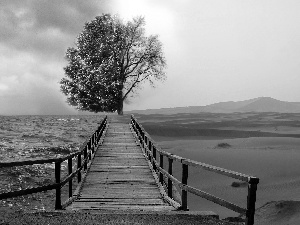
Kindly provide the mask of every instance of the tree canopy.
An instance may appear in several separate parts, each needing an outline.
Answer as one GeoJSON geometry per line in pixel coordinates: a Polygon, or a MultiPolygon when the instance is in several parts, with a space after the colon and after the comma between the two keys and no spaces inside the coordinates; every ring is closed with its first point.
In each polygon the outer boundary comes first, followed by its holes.
{"type": "Polygon", "coordinates": [[[143,17],[137,17],[132,20],[125,23],[117,16],[113,16],[109,14],[104,14],[85,24],[84,28],[77,38],[76,47],[71,47],[67,49],[66,56],[68,64],[64,69],[65,73],[65,77],[60,80],[61,90],[67,97],[67,101],[70,105],[75,106],[80,110],[85,110],[93,112],[118,112],[118,114],[123,114],[123,102],[130,96],[135,93],[143,83],[148,82],[154,87],[154,81],[165,79],[165,75],[164,70],[166,63],[162,50],[162,45],[157,35],[145,36],[145,21],[143,17]]]}

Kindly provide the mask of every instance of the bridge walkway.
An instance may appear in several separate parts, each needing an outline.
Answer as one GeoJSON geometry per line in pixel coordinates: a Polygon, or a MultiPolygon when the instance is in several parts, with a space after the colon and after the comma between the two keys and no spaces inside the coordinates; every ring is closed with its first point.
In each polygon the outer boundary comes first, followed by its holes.
{"type": "Polygon", "coordinates": [[[92,209],[115,210],[128,210],[171,211],[176,209],[163,199],[156,182],[143,153],[141,148],[137,143],[129,124],[130,119],[128,117],[125,122],[124,117],[114,117],[109,117],[109,124],[103,144],[97,150],[77,200],[67,207],[68,210],[85,210],[92,209]]]}

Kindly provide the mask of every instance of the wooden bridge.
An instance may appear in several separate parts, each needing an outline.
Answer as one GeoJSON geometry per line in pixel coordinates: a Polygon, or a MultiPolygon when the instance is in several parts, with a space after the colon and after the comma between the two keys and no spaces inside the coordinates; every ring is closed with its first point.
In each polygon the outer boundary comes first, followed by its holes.
{"type": "Polygon", "coordinates": [[[104,142],[98,148],[95,154],[90,168],[83,184],[77,199],[69,206],[65,209],[73,210],[92,209],[99,209],[146,210],[157,211],[172,210],[176,209],[163,199],[159,189],[151,171],[148,163],[138,141],[134,136],[134,132],[130,128],[129,121],[125,122],[114,116],[108,123],[108,128],[106,131],[104,142]]]}
{"type": "Polygon", "coordinates": [[[0,168],[49,163],[55,163],[55,182],[49,185],[8,192],[0,194],[0,200],[2,199],[55,189],[56,193],[55,209],[78,210],[102,210],[157,211],[188,211],[187,193],[191,193],[237,212],[245,216],[246,225],[254,224],[256,194],[258,178],[202,163],[171,154],[160,149],[134,117],[120,116],[112,116],[101,121],[99,126],[90,139],[83,144],[79,151],[60,158],[7,162],[0,163],[0,168]],[[196,167],[243,181],[248,182],[247,208],[243,208],[225,200],[188,185],[188,166],[196,167]],[[173,176],[173,161],[181,162],[182,168],[181,181],[173,176]],[[69,197],[63,204],[61,200],[61,188],[67,183],[69,187],[69,197]],[[61,168],[63,162],[67,162],[68,174],[61,179],[61,168]],[[72,180],[77,177],[78,183],[76,190],[73,193],[72,180]]]}

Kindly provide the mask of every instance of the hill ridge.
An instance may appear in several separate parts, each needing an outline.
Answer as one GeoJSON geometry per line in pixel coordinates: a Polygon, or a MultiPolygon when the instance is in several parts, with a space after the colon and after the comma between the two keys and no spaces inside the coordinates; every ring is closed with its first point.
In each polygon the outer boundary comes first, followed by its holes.
{"type": "Polygon", "coordinates": [[[199,113],[203,112],[212,113],[225,113],[248,112],[265,112],[288,113],[300,113],[300,102],[290,102],[278,100],[271,97],[259,97],[255,98],[241,101],[229,101],[216,103],[204,106],[193,106],[181,107],[167,108],[155,109],[137,110],[127,111],[127,113],[153,114],[168,114],[189,113],[199,113]]]}

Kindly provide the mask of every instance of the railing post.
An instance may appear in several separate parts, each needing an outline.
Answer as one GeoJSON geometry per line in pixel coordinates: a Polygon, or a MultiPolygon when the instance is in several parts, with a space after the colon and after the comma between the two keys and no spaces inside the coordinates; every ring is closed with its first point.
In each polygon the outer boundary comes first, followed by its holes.
{"type": "MultiPolygon", "coordinates": [[[[163,156],[160,152],[160,158],[159,162],[160,160],[160,165],[159,165],[162,170],[164,168],[163,163],[163,156]]],[[[161,171],[160,174],[159,180],[162,185],[163,185],[163,174],[161,171]]]]}
{"type": "Polygon", "coordinates": [[[61,188],[60,183],[61,167],[61,162],[59,161],[60,162],[55,162],[55,179],[56,183],[58,186],[56,188],[56,194],[55,209],[57,210],[62,209],[61,198],[61,188]]]}
{"type": "Polygon", "coordinates": [[[92,150],[94,143],[94,134],[93,134],[89,141],[89,142],[88,146],[90,151],[92,150]]]}
{"type": "Polygon", "coordinates": [[[94,147],[96,142],[95,137],[95,132],[92,137],[93,142],[92,140],[93,144],[92,143],[89,147],[91,152],[94,153],[94,147]]]}
{"type": "Polygon", "coordinates": [[[99,128],[99,132],[97,138],[97,144],[98,144],[102,136],[104,128],[104,125],[99,128]]]}
{"type": "Polygon", "coordinates": [[[151,163],[151,152],[149,146],[149,139],[146,135],[145,138],[145,146],[146,144],[145,149],[147,151],[148,159],[151,163]]]}
{"type": "Polygon", "coordinates": [[[145,150],[145,135],[143,131],[141,131],[143,143],[143,145],[142,145],[145,150]]]}
{"type": "Polygon", "coordinates": [[[156,153],[156,148],[152,143],[152,141],[151,143],[150,141],[152,150],[153,158],[153,168],[156,173],[157,173],[156,170],[156,168],[157,170],[156,165],[154,161],[156,161],[156,156],[157,158],[156,153]]]}
{"type": "Polygon", "coordinates": [[[250,177],[248,183],[248,189],[247,204],[246,221],[246,225],[252,225],[254,224],[255,206],[256,198],[257,184],[259,183],[259,179],[254,177],[250,177]]]}
{"type": "MultiPolygon", "coordinates": [[[[81,167],[81,154],[82,153],[78,154],[77,159],[77,169],[81,167]]],[[[81,181],[81,171],[82,170],[78,171],[78,176],[77,174],[78,182],[79,184],[81,181]]]]}
{"type": "Polygon", "coordinates": [[[93,148],[92,141],[93,137],[90,141],[88,147],[89,145],[88,157],[90,161],[92,157],[91,153],[92,155],[93,148]]]}
{"type": "Polygon", "coordinates": [[[88,160],[87,155],[87,147],[88,149],[87,145],[84,149],[84,170],[87,170],[87,158],[88,160]]]}
{"type": "Polygon", "coordinates": [[[147,137],[147,146],[149,153],[149,155],[152,155],[150,158],[150,163],[151,161],[153,166],[154,161],[153,163],[153,154],[151,146],[152,146],[151,143],[150,139],[147,137]]]}
{"type": "MultiPolygon", "coordinates": [[[[188,165],[184,164],[182,164],[182,184],[187,185],[188,173],[188,165]]],[[[187,204],[187,191],[182,189],[181,198],[182,206],[182,210],[188,211],[187,204]]]]}
{"type": "MultiPolygon", "coordinates": [[[[168,180],[168,195],[171,199],[172,197],[172,190],[173,192],[172,187],[172,181],[169,177],[168,180]]],[[[172,158],[168,158],[168,172],[171,176],[172,174],[172,168],[173,160],[172,158]]]]}
{"type": "Polygon", "coordinates": [[[146,150],[147,146],[147,140],[148,142],[147,137],[147,135],[146,137],[143,133],[144,146],[143,146],[146,150]]]}
{"type": "Polygon", "coordinates": [[[98,144],[102,135],[102,131],[103,127],[104,126],[99,127],[97,138],[97,144],[98,144]]]}
{"type": "MultiPolygon", "coordinates": [[[[68,161],[68,174],[70,175],[72,172],[72,158],[69,158],[68,161]]],[[[72,178],[69,182],[69,198],[72,197],[72,178]]]]}
{"type": "Polygon", "coordinates": [[[142,148],[143,146],[143,135],[141,130],[137,123],[136,122],[136,127],[138,132],[136,133],[139,134],[138,137],[140,141],[142,148]]]}
{"type": "MultiPolygon", "coordinates": [[[[143,140],[142,135],[139,131],[138,135],[139,141],[141,145],[142,149],[143,147],[143,140]]],[[[143,150],[144,152],[144,149],[143,150]]]]}
{"type": "Polygon", "coordinates": [[[98,145],[99,139],[99,137],[102,135],[100,135],[102,127],[101,129],[101,126],[97,132],[96,139],[96,145],[98,145]]]}

